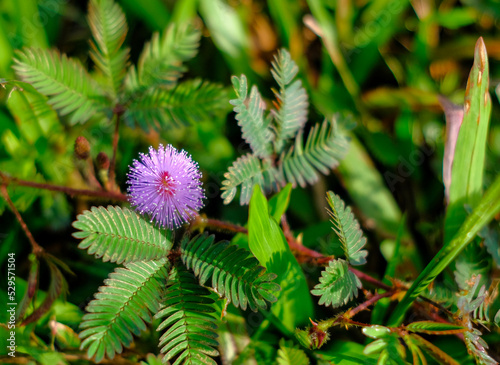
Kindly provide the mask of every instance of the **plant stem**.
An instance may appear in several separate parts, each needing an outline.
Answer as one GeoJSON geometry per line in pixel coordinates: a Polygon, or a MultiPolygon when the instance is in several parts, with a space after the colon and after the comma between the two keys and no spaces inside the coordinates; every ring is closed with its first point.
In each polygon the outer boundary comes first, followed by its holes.
{"type": "Polygon", "coordinates": [[[5,185],[11,184],[28,187],[53,191],[63,192],[71,196],[86,196],[95,197],[118,201],[127,201],[128,197],[124,194],[117,192],[111,192],[99,190],[76,189],[64,186],[50,184],[44,183],[39,183],[15,178],[11,178],[4,174],[5,173],[0,172],[1,183],[5,185]]]}
{"type": "Polygon", "coordinates": [[[44,250],[35,240],[19,212],[11,200],[7,190],[7,186],[3,183],[0,187],[1,192],[4,198],[12,211],[16,217],[21,227],[25,233],[32,247],[32,251],[37,257],[41,256],[44,250]]]}
{"type": "Polygon", "coordinates": [[[383,298],[392,296],[395,292],[396,291],[387,291],[383,293],[379,293],[375,295],[366,301],[362,303],[356,307],[350,310],[346,313],[345,317],[350,318],[351,318],[361,311],[365,310],[369,307],[374,304],[378,301],[383,298]]]}
{"type": "Polygon", "coordinates": [[[113,151],[109,169],[109,179],[113,190],[118,190],[117,185],[115,179],[116,173],[115,175],[116,158],[118,142],[119,138],[119,134],[120,118],[123,113],[122,107],[118,105],[114,108],[113,112],[116,119],[115,128],[113,136],[113,151]]]}
{"type": "Polygon", "coordinates": [[[394,289],[390,286],[377,279],[373,278],[373,277],[358,270],[350,266],[349,270],[353,273],[361,280],[363,280],[372,284],[380,288],[387,290],[391,290],[394,289]]]}

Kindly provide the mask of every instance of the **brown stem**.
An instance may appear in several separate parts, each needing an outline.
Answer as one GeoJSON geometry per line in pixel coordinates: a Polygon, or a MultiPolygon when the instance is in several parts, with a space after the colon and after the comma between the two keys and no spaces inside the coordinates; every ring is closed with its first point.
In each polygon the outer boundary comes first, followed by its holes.
{"type": "Polygon", "coordinates": [[[115,174],[116,156],[119,137],[119,132],[120,118],[123,112],[121,107],[117,106],[113,111],[115,115],[116,121],[115,128],[113,136],[113,151],[109,169],[109,179],[113,190],[117,189],[117,185],[115,181],[115,174]]]}
{"type": "Polygon", "coordinates": [[[248,229],[239,225],[214,219],[207,218],[200,215],[199,214],[191,224],[191,227],[209,227],[221,231],[226,231],[231,232],[248,234],[248,229]]]}
{"type": "Polygon", "coordinates": [[[35,241],[33,236],[27,226],[22,217],[10,198],[5,184],[0,186],[1,193],[12,211],[16,217],[21,227],[25,233],[32,247],[33,253],[38,257],[44,252],[43,248],[35,241]]]}
{"type": "Polygon", "coordinates": [[[128,199],[126,195],[121,193],[115,192],[99,191],[83,189],[76,189],[64,186],[50,184],[44,183],[39,183],[15,178],[11,178],[1,172],[0,171],[0,176],[4,185],[12,184],[34,188],[43,189],[52,191],[56,191],[65,193],[71,196],[88,196],[101,198],[118,201],[127,201],[128,199]]]}
{"type": "Polygon", "coordinates": [[[345,317],[350,318],[351,318],[361,311],[365,310],[369,307],[374,304],[378,301],[383,298],[392,296],[395,292],[396,291],[388,291],[383,293],[379,293],[375,295],[366,301],[362,303],[356,307],[350,310],[346,313],[345,317]]]}
{"type": "Polygon", "coordinates": [[[387,290],[391,290],[394,289],[390,286],[377,279],[376,279],[371,276],[349,266],[349,270],[353,273],[361,280],[363,280],[372,284],[380,288],[387,290]]]}

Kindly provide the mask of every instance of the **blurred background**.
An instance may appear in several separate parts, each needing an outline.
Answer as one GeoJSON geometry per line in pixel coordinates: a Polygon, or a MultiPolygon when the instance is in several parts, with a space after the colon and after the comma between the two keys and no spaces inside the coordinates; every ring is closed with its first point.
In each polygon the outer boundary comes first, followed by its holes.
{"type": "MultiPolygon", "coordinates": [[[[500,125],[499,121],[500,73],[500,2],[496,0],[281,0],[119,0],[119,4],[125,10],[129,27],[126,43],[131,48],[131,62],[135,64],[142,49],[155,31],[161,31],[172,22],[193,22],[203,33],[198,55],[188,63],[185,78],[201,78],[224,85],[228,92],[227,109],[217,116],[183,128],[173,128],[147,133],[125,126],[121,130],[117,159],[117,181],[124,193],[128,164],[150,145],[170,143],[191,153],[203,172],[207,199],[203,213],[209,217],[245,224],[248,212],[235,201],[225,206],[219,196],[224,174],[235,159],[250,150],[242,138],[228,99],[234,98],[230,77],[244,73],[270,103],[275,85],[269,70],[273,56],[282,47],[287,48],[300,68],[299,75],[310,96],[309,126],[335,115],[344,123],[353,122],[357,125],[351,132],[352,143],[348,156],[330,176],[323,176],[315,186],[293,189],[288,218],[293,233],[300,234],[303,244],[330,253],[331,229],[326,212],[325,192],[332,189],[352,206],[369,239],[370,258],[367,269],[383,277],[404,212],[406,216],[404,238],[408,252],[419,253],[402,259],[398,274],[411,280],[441,247],[443,235],[442,229],[445,210],[442,164],[446,131],[444,113],[437,99],[440,94],[458,105],[463,103],[467,78],[473,62],[474,46],[479,37],[484,37],[490,64],[490,89],[493,107],[487,150],[485,184],[500,172],[500,125]]],[[[98,119],[84,125],[69,126],[62,117],[60,123],[41,126],[23,124],[23,100],[7,89],[1,90],[0,125],[0,170],[22,179],[83,188],[87,187],[73,156],[74,140],[82,134],[89,140],[93,159],[102,151],[111,156],[113,125],[98,119]]],[[[93,205],[109,204],[102,201],[23,187],[9,187],[9,193],[38,243],[69,266],[77,276],[67,275],[70,291],[67,298],[73,306],[60,311],[71,316],[66,323],[76,325],[85,306],[114,265],[100,262],[78,249],[71,225],[77,214],[93,205]]],[[[0,79],[15,79],[12,67],[14,51],[23,47],[55,48],[91,68],[92,62],[88,55],[90,32],[86,18],[87,2],[72,0],[1,0],[0,5],[0,79]]],[[[30,245],[14,217],[0,198],[0,266],[5,265],[8,252],[16,252],[18,262],[17,276],[28,277],[30,245]]],[[[40,288],[46,290],[48,286],[41,275],[40,288]]]]}

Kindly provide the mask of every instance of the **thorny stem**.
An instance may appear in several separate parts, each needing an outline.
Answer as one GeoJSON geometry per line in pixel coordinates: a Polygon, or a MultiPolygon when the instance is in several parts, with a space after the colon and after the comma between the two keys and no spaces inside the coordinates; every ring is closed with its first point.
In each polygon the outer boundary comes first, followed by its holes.
{"type": "Polygon", "coordinates": [[[16,185],[61,192],[65,193],[71,196],[87,196],[119,201],[127,201],[128,197],[124,194],[117,192],[111,192],[99,190],[77,189],[72,188],[64,186],[50,184],[44,183],[40,183],[14,178],[9,177],[0,171],[1,183],[5,185],[13,184],[16,185]]]}
{"type": "Polygon", "coordinates": [[[392,296],[397,291],[386,291],[388,292],[380,293],[376,294],[366,301],[362,303],[356,307],[348,311],[345,316],[347,318],[351,318],[355,316],[358,313],[366,309],[377,302],[378,301],[383,298],[392,296]]]}
{"type": "Polygon", "coordinates": [[[115,176],[116,176],[115,172],[116,158],[118,142],[119,138],[119,134],[120,118],[124,111],[122,106],[118,105],[113,110],[116,119],[115,128],[113,136],[113,151],[109,169],[109,179],[111,183],[112,188],[117,190],[117,185],[115,181],[115,176]]]}
{"type": "Polygon", "coordinates": [[[33,253],[38,257],[42,255],[44,250],[35,240],[19,212],[13,203],[8,193],[6,184],[2,184],[0,187],[1,192],[4,198],[12,211],[16,217],[21,227],[25,233],[32,247],[33,253]]]}

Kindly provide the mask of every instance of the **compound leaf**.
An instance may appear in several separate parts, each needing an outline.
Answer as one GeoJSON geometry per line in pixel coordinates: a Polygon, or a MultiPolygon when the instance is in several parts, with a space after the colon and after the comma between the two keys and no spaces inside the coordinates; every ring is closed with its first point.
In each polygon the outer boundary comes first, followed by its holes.
{"type": "Polygon", "coordinates": [[[166,363],[173,358],[178,357],[173,364],[217,364],[210,356],[219,356],[218,350],[214,349],[218,346],[215,319],[211,314],[216,311],[212,305],[214,301],[207,296],[211,293],[205,288],[200,286],[191,272],[187,271],[182,263],[176,263],[170,273],[167,288],[163,300],[164,308],[156,314],[155,318],[165,318],[156,331],[166,330],[160,338],[159,347],[163,346],[161,352],[166,354],[162,361],[166,363]]]}
{"type": "Polygon", "coordinates": [[[345,304],[358,295],[358,289],[361,288],[361,282],[349,269],[346,261],[341,259],[332,260],[322,273],[322,277],[319,279],[320,283],[315,286],[311,293],[317,296],[321,296],[319,302],[320,305],[331,306],[335,308],[345,304]]]}
{"type": "Polygon", "coordinates": [[[240,79],[235,76],[231,78],[237,98],[229,101],[234,106],[234,110],[238,124],[242,130],[242,137],[250,146],[255,155],[261,158],[266,158],[271,156],[272,152],[272,147],[271,142],[273,139],[273,135],[269,125],[270,121],[269,118],[264,118],[264,114],[265,106],[261,96],[255,84],[251,90],[249,97],[248,94],[248,85],[246,75],[241,75],[240,79]]]}
{"type": "Polygon", "coordinates": [[[366,238],[365,238],[357,220],[352,212],[350,207],[346,207],[345,204],[341,198],[330,191],[331,192],[327,192],[327,200],[331,208],[330,215],[332,218],[333,229],[339,238],[343,250],[348,261],[352,265],[360,265],[366,263],[367,251],[362,249],[366,244],[366,238]]]}
{"type": "Polygon", "coordinates": [[[49,103],[63,115],[72,113],[69,120],[71,124],[86,121],[91,116],[106,106],[102,92],[97,84],[79,62],[70,59],[56,51],[37,49],[25,48],[16,52],[13,68],[23,81],[30,83],[41,93],[49,97],[49,103]]]}
{"type": "Polygon", "coordinates": [[[83,239],[78,246],[81,249],[87,249],[89,253],[105,261],[120,263],[144,260],[153,260],[167,256],[173,244],[169,238],[171,232],[158,229],[134,212],[126,208],[108,206],[108,208],[100,207],[92,207],[90,211],[86,211],[78,216],[72,226],[82,231],[73,233],[73,237],[83,239]]]}
{"type": "Polygon", "coordinates": [[[248,251],[226,241],[214,243],[214,236],[209,236],[205,234],[199,234],[190,240],[186,236],[181,244],[181,258],[187,268],[192,270],[202,286],[211,279],[211,285],[219,295],[224,297],[235,306],[246,310],[248,305],[252,311],[268,308],[266,302],[274,303],[278,299],[272,294],[280,289],[279,285],[273,282],[276,277],[275,273],[265,273],[265,268],[259,265],[259,261],[248,251]]]}
{"type": "Polygon", "coordinates": [[[113,359],[116,353],[121,353],[124,346],[128,347],[133,339],[133,334],[138,335],[146,329],[146,324],[151,323],[153,314],[160,310],[161,293],[168,277],[168,261],[164,259],[157,261],[153,261],[130,263],[124,268],[118,268],[104,281],[105,285],[100,287],[98,292],[86,308],[87,313],[79,327],[84,330],[79,335],[82,340],[81,349],[88,347],[87,354],[89,358],[95,357],[95,362],[100,362],[106,355],[109,359],[113,359]]]}

